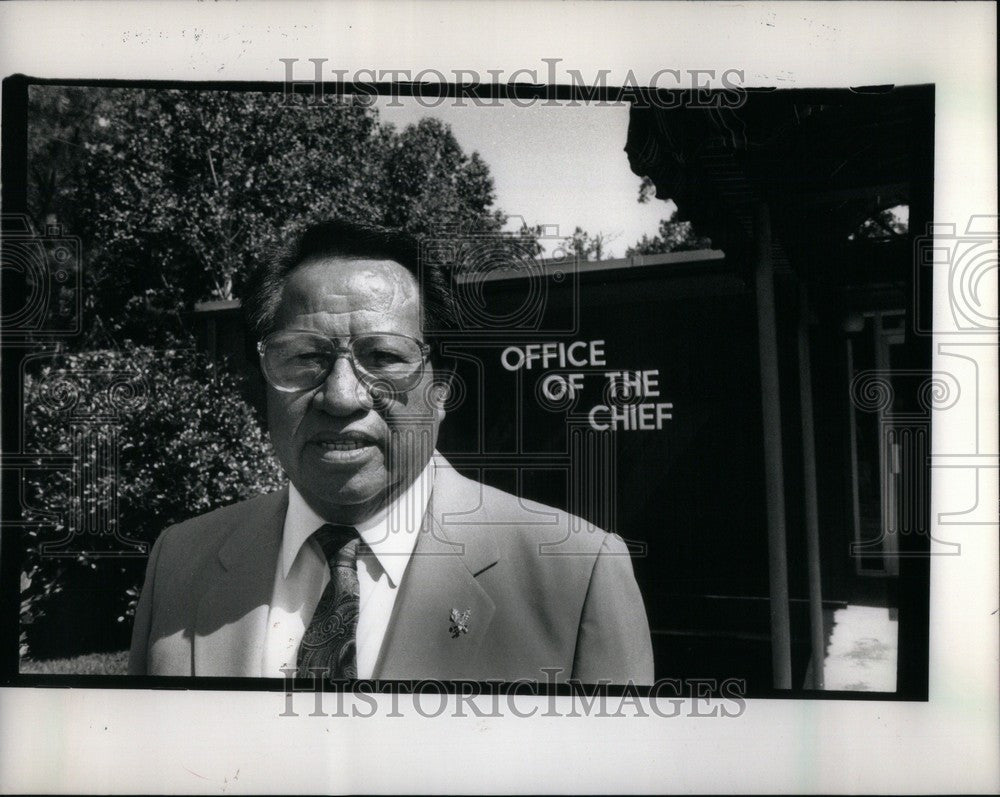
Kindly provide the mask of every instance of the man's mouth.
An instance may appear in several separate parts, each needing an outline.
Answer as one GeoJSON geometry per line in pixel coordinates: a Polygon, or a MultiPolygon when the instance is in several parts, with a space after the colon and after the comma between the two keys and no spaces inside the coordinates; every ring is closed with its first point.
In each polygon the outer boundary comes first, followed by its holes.
{"type": "Polygon", "coordinates": [[[332,441],[317,441],[320,446],[327,450],[342,451],[358,450],[371,444],[369,443],[356,440],[342,442],[332,441]]]}
{"type": "Polygon", "coordinates": [[[377,443],[372,437],[361,433],[353,432],[341,432],[339,433],[321,433],[313,436],[309,441],[318,448],[325,461],[332,463],[348,464],[373,453],[377,443]]]}

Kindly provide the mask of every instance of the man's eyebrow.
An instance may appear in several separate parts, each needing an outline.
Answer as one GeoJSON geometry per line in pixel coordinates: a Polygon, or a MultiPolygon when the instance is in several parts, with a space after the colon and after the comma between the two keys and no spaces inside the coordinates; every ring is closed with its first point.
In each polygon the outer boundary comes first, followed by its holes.
{"type": "Polygon", "coordinates": [[[285,327],[274,331],[278,332],[293,333],[309,336],[323,338],[329,340],[345,340],[374,335],[389,335],[403,337],[414,337],[413,335],[403,332],[395,331],[388,329],[376,329],[344,334],[330,334],[316,330],[303,329],[295,327],[285,327]]]}

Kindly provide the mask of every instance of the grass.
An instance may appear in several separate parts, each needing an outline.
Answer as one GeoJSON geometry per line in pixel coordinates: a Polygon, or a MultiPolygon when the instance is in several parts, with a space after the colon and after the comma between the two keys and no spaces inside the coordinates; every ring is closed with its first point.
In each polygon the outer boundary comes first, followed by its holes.
{"type": "Polygon", "coordinates": [[[20,674],[60,675],[122,675],[127,674],[128,651],[116,651],[118,652],[92,653],[70,658],[52,659],[38,661],[27,658],[21,659],[19,670],[20,674]]]}

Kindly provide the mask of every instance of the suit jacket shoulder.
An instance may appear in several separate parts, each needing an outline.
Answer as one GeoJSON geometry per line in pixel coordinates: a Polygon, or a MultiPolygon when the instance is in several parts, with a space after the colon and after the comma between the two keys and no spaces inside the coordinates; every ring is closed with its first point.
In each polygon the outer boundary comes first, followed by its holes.
{"type": "MultiPolygon", "coordinates": [[[[135,616],[129,670],[133,674],[194,674],[208,666],[220,670],[212,674],[243,674],[230,670],[231,663],[204,659],[198,668],[200,651],[194,646],[195,635],[210,637],[220,630],[239,623],[269,601],[276,553],[287,504],[287,488],[227,506],[169,527],[161,534],[152,550],[135,616]]],[[[245,656],[249,663],[252,652],[245,656]]]]}
{"type": "Polygon", "coordinates": [[[437,467],[430,516],[403,582],[398,622],[381,663],[386,677],[458,677],[541,680],[580,677],[590,680],[649,682],[652,676],[650,640],[643,602],[637,588],[628,551],[620,539],[567,512],[513,495],[460,475],[445,462],[437,467]],[[447,620],[450,610],[467,611],[470,617],[468,635],[449,639],[447,620]]]}
{"type": "Polygon", "coordinates": [[[161,533],[163,547],[171,549],[182,549],[185,558],[198,559],[203,553],[216,552],[225,545],[233,534],[257,527],[262,517],[269,516],[279,509],[283,512],[287,505],[287,488],[261,495],[204,513],[169,527],[161,533]]]}
{"type": "Polygon", "coordinates": [[[547,562],[549,567],[564,570],[586,570],[603,548],[611,547],[618,551],[625,550],[619,539],[576,515],[501,490],[461,475],[450,466],[438,468],[435,486],[435,500],[441,495],[442,508],[435,507],[435,518],[448,533],[465,542],[495,546],[491,553],[501,560],[512,556],[527,563],[528,559],[547,562]]]}

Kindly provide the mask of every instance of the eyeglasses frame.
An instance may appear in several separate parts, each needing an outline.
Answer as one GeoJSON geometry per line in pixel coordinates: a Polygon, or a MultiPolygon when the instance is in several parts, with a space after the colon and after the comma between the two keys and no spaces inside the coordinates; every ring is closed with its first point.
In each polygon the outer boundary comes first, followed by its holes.
{"type": "Polygon", "coordinates": [[[408,392],[414,389],[420,381],[428,362],[432,349],[429,344],[401,333],[373,331],[347,337],[347,345],[337,345],[338,338],[330,338],[313,330],[293,329],[276,330],[265,335],[256,345],[260,361],[262,373],[268,383],[278,391],[288,393],[303,392],[316,389],[328,379],[337,360],[342,356],[346,356],[357,379],[369,389],[379,381],[361,370],[355,360],[350,344],[357,338],[373,335],[382,335],[409,339],[418,345],[421,353],[421,363],[413,375],[414,379],[413,384],[406,388],[394,388],[394,392],[408,392]],[[266,343],[274,336],[286,333],[299,333],[322,339],[334,345],[330,367],[320,381],[308,388],[289,388],[275,384],[268,377],[267,370],[264,366],[264,351],[266,343]]]}

